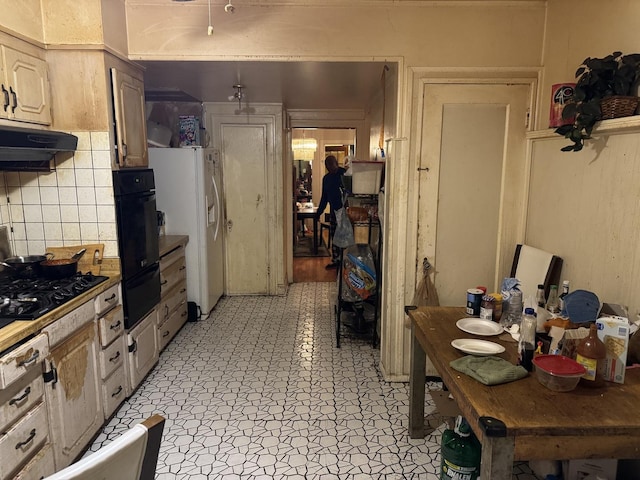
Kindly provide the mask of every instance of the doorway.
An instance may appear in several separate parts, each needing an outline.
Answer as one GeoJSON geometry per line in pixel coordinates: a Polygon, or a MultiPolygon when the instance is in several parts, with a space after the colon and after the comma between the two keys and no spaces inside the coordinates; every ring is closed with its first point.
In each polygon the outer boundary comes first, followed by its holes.
{"type": "Polygon", "coordinates": [[[314,222],[312,217],[317,211],[322,195],[322,178],[327,173],[323,160],[329,155],[335,155],[340,165],[343,165],[347,156],[355,154],[356,128],[292,128],[291,149],[293,162],[292,177],[293,247],[293,282],[335,282],[335,270],[329,270],[325,268],[331,259],[328,207],[321,216],[319,222],[314,222]]]}

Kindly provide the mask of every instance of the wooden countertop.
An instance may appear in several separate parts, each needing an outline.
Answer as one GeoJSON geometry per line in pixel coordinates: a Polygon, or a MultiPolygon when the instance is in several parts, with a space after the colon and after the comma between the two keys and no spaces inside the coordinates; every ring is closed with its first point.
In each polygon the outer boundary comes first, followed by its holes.
{"type": "Polygon", "coordinates": [[[26,320],[15,321],[8,325],[0,329],[0,353],[33,334],[37,333],[46,326],[54,322],[78,307],[106,290],[121,281],[119,258],[104,258],[100,275],[109,276],[108,280],[85,292],[68,302],[35,320],[26,320]]]}
{"type": "Polygon", "coordinates": [[[184,247],[188,243],[189,239],[188,235],[160,235],[159,238],[159,252],[161,257],[172,250],[181,245],[184,247]]]}

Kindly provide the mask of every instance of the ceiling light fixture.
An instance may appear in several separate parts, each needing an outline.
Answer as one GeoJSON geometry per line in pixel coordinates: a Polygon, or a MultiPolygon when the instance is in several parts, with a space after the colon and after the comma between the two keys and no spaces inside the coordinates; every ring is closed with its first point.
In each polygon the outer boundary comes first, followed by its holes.
{"type": "Polygon", "coordinates": [[[226,13],[231,13],[232,15],[235,11],[235,7],[232,4],[232,0],[228,0],[228,2],[224,9],[226,13]]]}
{"type": "Polygon", "coordinates": [[[236,99],[238,100],[239,109],[242,109],[241,102],[244,96],[244,94],[242,90],[244,86],[240,84],[236,84],[232,87],[236,90],[234,94],[228,97],[229,101],[232,101],[236,99]]]}
{"type": "Polygon", "coordinates": [[[208,0],[208,27],[207,32],[208,36],[211,36],[213,33],[213,28],[211,18],[211,0],[208,0]]]}

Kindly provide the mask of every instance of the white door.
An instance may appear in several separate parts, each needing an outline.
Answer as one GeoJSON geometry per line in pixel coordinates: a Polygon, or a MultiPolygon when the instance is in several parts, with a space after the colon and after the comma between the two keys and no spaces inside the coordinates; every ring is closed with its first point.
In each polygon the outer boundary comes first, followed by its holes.
{"type": "Polygon", "coordinates": [[[269,243],[267,181],[267,125],[233,124],[225,123],[220,126],[220,142],[223,167],[223,188],[225,200],[225,227],[226,267],[225,272],[226,292],[231,295],[254,294],[269,294],[269,243]]]}
{"type": "Polygon", "coordinates": [[[418,230],[418,259],[427,256],[436,268],[435,282],[441,305],[465,305],[467,288],[483,285],[490,291],[498,291],[503,277],[508,273],[515,246],[521,234],[525,179],[525,142],[526,120],[530,97],[530,85],[484,85],[426,84],[423,91],[422,141],[420,155],[420,196],[418,230]]]}

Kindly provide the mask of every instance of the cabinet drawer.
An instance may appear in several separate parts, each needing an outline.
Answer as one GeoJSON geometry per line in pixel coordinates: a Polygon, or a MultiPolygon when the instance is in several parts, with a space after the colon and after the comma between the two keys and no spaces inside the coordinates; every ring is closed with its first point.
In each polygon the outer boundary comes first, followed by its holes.
{"type": "Polygon", "coordinates": [[[49,338],[49,345],[52,348],[63,340],[72,335],[84,325],[94,320],[95,316],[93,301],[89,301],[43,329],[49,338]]]}
{"type": "Polygon", "coordinates": [[[27,412],[36,404],[41,401],[44,394],[44,382],[41,368],[32,368],[18,381],[14,383],[6,389],[0,390],[0,432],[5,431],[8,426],[12,424],[19,418],[27,412]]]}
{"type": "Polygon", "coordinates": [[[100,318],[98,322],[101,346],[104,347],[108,346],[113,340],[122,335],[124,331],[123,309],[121,305],[119,305],[114,309],[113,309],[100,318]]]}
{"type": "Polygon", "coordinates": [[[16,475],[12,480],[41,480],[55,472],[55,468],[53,452],[50,443],[47,443],[16,475]]]}
{"type": "Polygon", "coordinates": [[[40,334],[21,345],[0,358],[0,388],[4,389],[23,375],[30,369],[37,367],[41,371],[40,367],[41,363],[49,353],[49,343],[47,335],[40,334]]]}
{"type": "Polygon", "coordinates": [[[40,403],[30,411],[16,424],[13,427],[0,437],[0,456],[3,460],[0,464],[0,478],[5,478],[20,465],[33,455],[46,440],[48,435],[46,408],[44,403],[40,403]]]}
{"type": "Polygon", "coordinates": [[[186,304],[187,300],[186,291],[187,293],[186,282],[187,281],[183,280],[164,296],[161,302],[159,312],[159,323],[160,325],[170,317],[174,310],[182,304],[186,304]]]}
{"type": "Polygon", "coordinates": [[[111,287],[105,291],[95,298],[95,312],[97,316],[100,316],[120,303],[119,288],[119,284],[118,284],[111,287]]]}
{"type": "Polygon", "coordinates": [[[181,246],[165,254],[160,258],[160,267],[161,271],[162,271],[169,267],[169,266],[183,257],[185,253],[184,248],[181,246]]]}
{"type": "Polygon", "coordinates": [[[183,307],[179,308],[171,314],[170,318],[161,325],[158,330],[158,338],[160,346],[160,350],[163,350],[184,324],[187,319],[187,306],[185,302],[183,307]]]}
{"type": "Polygon", "coordinates": [[[184,257],[179,261],[174,263],[160,273],[161,289],[161,295],[165,295],[167,293],[178,283],[182,280],[186,279],[186,262],[184,257]]]}
{"type": "Polygon", "coordinates": [[[125,357],[126,350],[124,336],[122,336],[106,348],[100,351],[100,362],[101,378],[105,379],[115,370],[122,367],[125,357]]]}
{"type": "Polygon", "coordinates": [[[107,420],[126,398],[126,380],[124,367],[116,371],[103,383],[102,387],[104,411],[104,416],[107,420]]]}

